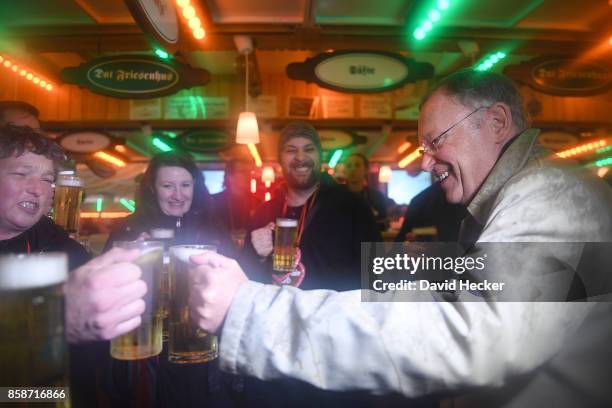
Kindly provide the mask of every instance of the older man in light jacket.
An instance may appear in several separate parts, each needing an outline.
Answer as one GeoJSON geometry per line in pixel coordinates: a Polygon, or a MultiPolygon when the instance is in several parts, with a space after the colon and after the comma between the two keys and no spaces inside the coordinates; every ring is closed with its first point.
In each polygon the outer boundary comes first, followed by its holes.
{"type": "MultiPolygon", "coordinates": [[[[612,303],[604,302],[610,280],[610,264],[603,264],[606,254],[589,252],[585,242],[612,243],[612,193],[609,187],[583,171],[573,169],[537,144],[537,130],[529,129],[520,94],[509,80],[498,74],[465,70],[451,75],[429,94],[422,106],[419,122],[419,138],[424,149],[423,169],[431,171],[444,190],[449,202],[466,204],[470,215],[462,223],[462,238],[473,243],[466,254],[476,256],[487,250],[487,243],[525,243],[526,253],[496,251],[491,270],[496,277],[533,283],[534,296],[526,296],[523,302],[407,302],[362,303],[360,292],[303,291],[293,288],[268,286],[248,281],[235,261],[211,253],[191,259],[200,264],[194,276],[193,309],[202,329],[221,333],[220,362],[224,369],[265,379],[293,377],[330,390],[364,389],[376,393],[400,392],[409,397],[451,392],[461,395],[467,406],[508,407],[545,406],[563,407],[612,406],[612,303]],[[534,249],[541,243],[569,243],[545,254],[534,249]],[[579,264],[591,260],[599,268],[576,276],[579,264]],[[595,289],[599,297],[587,302],[565,302],[587,296],[595,289]],[[556,298],[538,297],[551,286],[555,286],[556,298]]],[[[458,299],[469,298],[472,293],[458,293],[458,299]]]]}

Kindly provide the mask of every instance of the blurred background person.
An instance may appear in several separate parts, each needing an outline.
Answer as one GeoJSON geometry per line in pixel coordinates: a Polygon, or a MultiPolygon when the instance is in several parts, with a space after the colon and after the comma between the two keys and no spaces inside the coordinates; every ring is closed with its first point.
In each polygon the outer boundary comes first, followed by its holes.
{"type": "Polygon", "coordinates": [[[372,211],[380,231],[388,229],[389,223],[389,212],[394,210],[398,206],[393,200],[380,191],[375,188],[370,187],[368,184],[369,162],[365,155],[358,153],[353,153],[348,156],[344,162],[344,172],[346,179],[346,185],[349,191],[360,195],[366,202],[372,211]]]}
{"type": "Polygon", "coordinates": [[[25,102],[19,101],[0,101],[0,126],[3,126],[7,124],[11,124],[21,126],[27,126],[36,130],[40,130],[39,113],[37,108],[25,102]]]}
{"type": "Polygon", "coordinates": [[[215,215],[215,219],[220,223],[223,228],[230,232],[234,247],[237,251],[243,247],[250,218],[261,202],[250,190],[250,182],[254,168],[253,164],[249,161],[242,159],[233,159],[226,162],[224,177],[224,190],[211,196],[213,209],[215,215]]]}
{"type": "Polygon", "coordinates": [[[436,229],[436,240],[443,242],[457,242],[459,235],[461,222],[467,214],[465,206],[458,204],[452,204],[447,202],[444,192],[437,181],[417,195],[411,200],[405,213],[402,225],[395,239],[396,242],[403,242],[407,240],[413,241],[419,239],[412,232],[414,228],[434,226],[436,229]]]}

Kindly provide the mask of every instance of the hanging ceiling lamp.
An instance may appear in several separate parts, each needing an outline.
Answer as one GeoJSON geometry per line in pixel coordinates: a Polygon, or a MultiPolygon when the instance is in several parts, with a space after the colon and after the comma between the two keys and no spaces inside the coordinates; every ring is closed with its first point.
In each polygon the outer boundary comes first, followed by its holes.
{"type": "Polygon", "coordinates": [[[244,55],[245,61],[245,111],[240,113],[237,126],[236,139],[236,144],[256,144],[260,142],[257,120],[255,113],[249,111],[248,103],[249,75],[249,65],[248,56],[253,50],[253,44],[251,38],[247,36],[238,35],[233,38],[240,54],[244,55]]]}

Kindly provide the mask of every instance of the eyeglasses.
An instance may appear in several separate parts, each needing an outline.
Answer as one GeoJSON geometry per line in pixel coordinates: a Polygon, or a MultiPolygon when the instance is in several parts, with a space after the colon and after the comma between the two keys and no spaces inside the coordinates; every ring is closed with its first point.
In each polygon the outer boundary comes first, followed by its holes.
{"type": "Polygon", "coordinates": [[[448,134],[451,130],[460,124],[465,120],[478,111],[485,109],[485,110],[491,108],[490,107],[481,107],[477,108],[472,111],[467,115],[452,125],[429,142],[429,145],[424,142],[421,143],[421,153],[424,154],[424,153],[433,154],[437,152],[440,148],[448,134]]]}

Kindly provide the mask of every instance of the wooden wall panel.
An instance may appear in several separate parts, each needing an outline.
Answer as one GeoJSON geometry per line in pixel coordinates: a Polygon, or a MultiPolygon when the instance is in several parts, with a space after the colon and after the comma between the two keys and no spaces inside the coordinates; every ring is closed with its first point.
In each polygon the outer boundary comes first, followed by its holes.
{"type": "MultiPolygon", "coordinates": [[[[48,92],[33,84],[9,72],[0,72],[0,99],[5,100],[22,100],[35,105],[40,111],[42,121],[122,121],[129,120],[130,100],[117,99],[99,95],[73,85],[56,86],[52,92],[48,92]]],[[[527,101],[535,99],[541,103],[542,111],[532,118],[537,121],[556,122],[584,122],[610,123],[610,112],[612,112],[612,91],[605,94],[591,97],[558,97],[539,93],[522,86],[522,91],[527,101]]],[[[287,113],[288,96],[303,96],[314,97],[324,95],[345,95],[321,88],[316,85],[288,79],[282,74],[262,74],[262,94],[277,96],[278,115],[283,118],[287,113]]],[[[244,105],[244,87],[242,79],[235,75],[213,76],[210,83],[203,87],[197,87],[185,93],[189,95],[200,96],[228,96],[230,103],[230,118],[237,117],[244,105]]],[[[416,84],[410,84],[399,90],[387,93],[393,102],[394,98],[403,96],[420,97],[426,92],[427,82],[423,81],[416,84]]],[[[359,114],[358,103],[361,95],[355,95],[356,116],[359,114]]]]}

